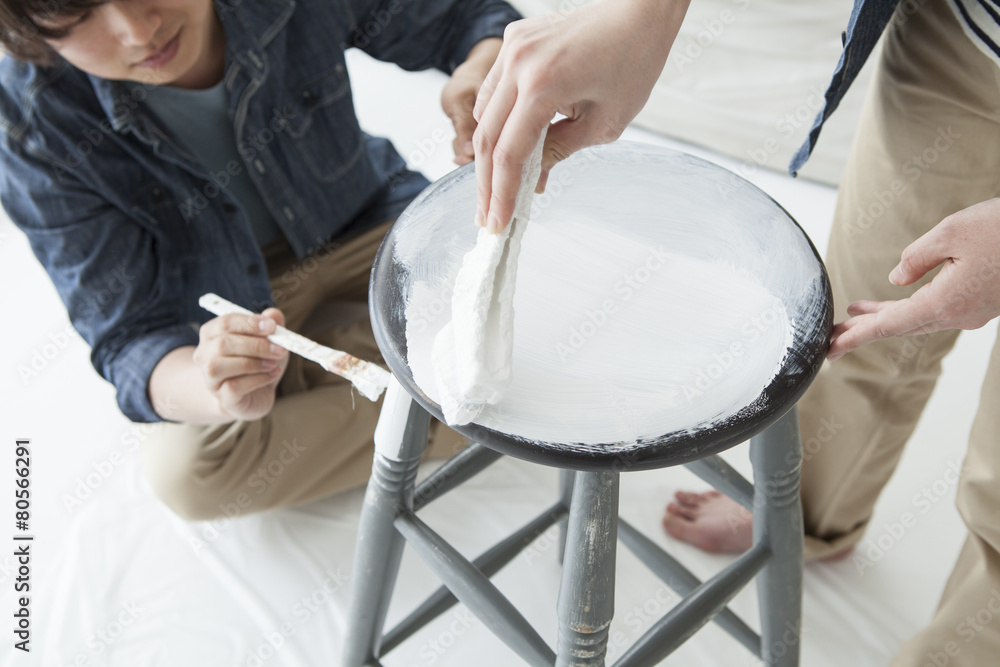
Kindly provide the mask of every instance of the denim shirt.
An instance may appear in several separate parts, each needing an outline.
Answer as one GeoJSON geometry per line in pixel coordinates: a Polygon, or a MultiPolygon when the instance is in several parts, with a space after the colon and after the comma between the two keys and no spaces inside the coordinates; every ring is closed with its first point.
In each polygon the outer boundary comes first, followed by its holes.
{"type": "MultiPolygon", "coordinates": [[[[213,316],[198,306],[198,296],[210,291],[256,311],[273,304],[264,258],[253,237],[245,210],[224,188],[227,172],[208,173],[143,105],[143,88],[90,76],[64,62],[50,68],[24,64],[7,57],[0,64],[0,198],[11,220],[26,233],[32,248],[56,286],[75,328],[92,347],[91,360],[98,372],[116,386],[119,408],[133,421],[160,421],[148,398],[147,385],[153,368],[171,349],[198,343],[198,327],[213,316]]],[[[343,51],[351,45],[412,71],[434,67],[450,73],[482,38],[501,37],[506,24],[521,17],[501,0],[215,0],[226,38],[224,81],[242,165],[232,161],[225,170],[246,168],[297,257],[304,257],[322,245],[398,215],[428,181],[409,170],[388,140],[365,136],[355,116],[343,51]]]]}
{"type": "MultiPolygon", "coordinates": [[[[818,114],[806,140],[794,156],[789,166],[789,172],[794,176],[808,159],[818,139],[823,124],[836,109],[874,48],[879,38],[892,17],[899,0],[856,0],[846,30],[842,35],[844,49],[836,66],[832,79],[825,94],[825,106],[818,114]]],[[[927,0],[906,0],[904,7],[905,13],[913,13],[927,0]]]]}

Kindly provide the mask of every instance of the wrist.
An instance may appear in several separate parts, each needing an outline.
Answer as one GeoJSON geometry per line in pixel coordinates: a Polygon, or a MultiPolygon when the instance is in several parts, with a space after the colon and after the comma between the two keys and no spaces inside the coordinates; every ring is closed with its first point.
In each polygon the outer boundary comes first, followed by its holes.
{"type": "Polygon", "coordinates": [[[498,55],[503,42],[502,38],[491,37],[482,40],[475,45],[469,52],[463,64],[464,67],[474,69],[481,73],[484,78],[492,67],[498,55]]]}

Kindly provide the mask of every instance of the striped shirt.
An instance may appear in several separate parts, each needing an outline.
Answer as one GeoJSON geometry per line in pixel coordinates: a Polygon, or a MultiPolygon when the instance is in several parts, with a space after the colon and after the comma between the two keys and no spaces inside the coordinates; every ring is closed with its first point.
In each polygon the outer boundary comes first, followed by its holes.
{"type": "Polygon", "coordinates": [[[956,15],[965,32],[981,50],[1000,66],[1000,0],[948,0],[949,4],[956,15]]]}

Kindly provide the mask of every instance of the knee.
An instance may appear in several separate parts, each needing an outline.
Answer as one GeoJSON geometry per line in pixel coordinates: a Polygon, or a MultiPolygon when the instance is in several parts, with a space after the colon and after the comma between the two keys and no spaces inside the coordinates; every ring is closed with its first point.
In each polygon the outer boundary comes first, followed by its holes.
{"type": "Polygon", "coordinates": [[[202,521],[218,518],[224,505],[223,490],[204,474],[204,463],[198,455],[196,427],[176,424],[163,424],[159,433],[142,446],[141,458],[143,473],[154,495],[175,514],[186,521],[202,521]]]}

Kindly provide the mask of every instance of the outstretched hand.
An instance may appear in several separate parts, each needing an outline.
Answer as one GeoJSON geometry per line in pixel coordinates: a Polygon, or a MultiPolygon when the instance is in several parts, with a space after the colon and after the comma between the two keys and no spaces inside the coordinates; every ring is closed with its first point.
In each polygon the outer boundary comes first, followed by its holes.
{"type": "Polygon", "coordinates": [[[1000,197],[966,208],[946,218],[903,250],[899,265],[892,270],[889,279],[894,285],[911,285],[940,264],[941,271],[911,296],[897,301],[856,301],[848,307],[849,318],[834,327],[828,358],[834,360],[863,345],[883,338],[914,335],[950,329],[978,329],[1000,314],[1000,197]]]}
{"type": "Polygon", "coordinates": [[[548,128],[542,164],[542,172],[536,191],[543,192],[549,171],[556,163],[583,147],[615,140],[645,104],[665,62],[690,0],[599,0],[563,14],[545,15],[512,23],[505,30],[503,46],[479,93],[474,112],[478,126],[474,135],[477,187],[476,223],[496,232],[509,224],[524,166],[545,128],[557,113],[566,116],[548,128]]]}

